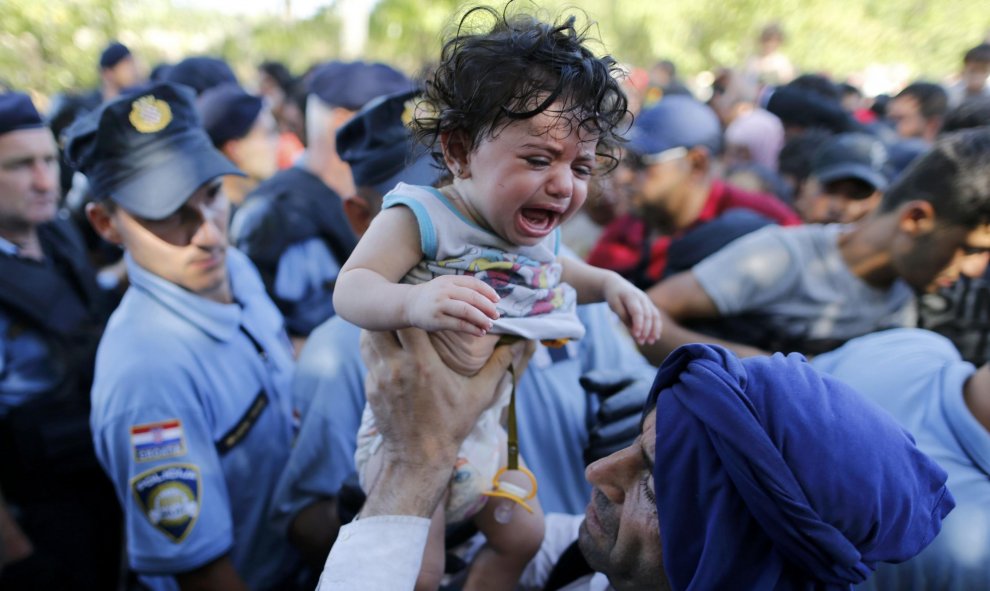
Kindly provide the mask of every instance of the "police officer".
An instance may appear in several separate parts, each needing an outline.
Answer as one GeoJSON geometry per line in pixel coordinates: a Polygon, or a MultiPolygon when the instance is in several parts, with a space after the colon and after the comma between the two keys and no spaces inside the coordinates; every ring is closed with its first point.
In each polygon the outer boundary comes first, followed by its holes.
{"type": "Polygon", "coordinates": [[[355,187],[348,164],[340,159],[335,144],[336,131],[370,100],[378,96],[409,89],[411,84],[404,75],[383,64],[330,62],[316,69],[309,77],[306,114],[307,148],[298,164],[275,175],[250,194],[232,222],[231,234],[235,245],[246,253],[257,266],[273,299],[285,315],[288,330],[298,347],[315,327],[333,315],[332,290],[339,269],[355,246],[357,240],[345,217],[342,202],[354,197],[355,187]]]}
{"type": "Polygon", "coordinates": [[[265,524],[272,488],[288,454],[293,434],[288,394],[293,362],[282,319],[246,256],[227,246],[228,202],[220,189],[222,176],[241,173],[213,147],[197,120],[189,89],[164,83],[120,97],[71,128],[66,151],[88,179],[96,201],[88,206],[87,215],[100,236],[123,247],[131,285],[109,323],[97,356],[91,423],[99,460],[112,480],[125,513],[129,563],[149,588],[282,589],[293,575],[296,561],[290,547],[265,524]]]}
{"type": "Polygon", "coordinates": [[[112,490],[96,461],[88,428],[89,394],[96,347],[109,311],[104,296],[97,287],[80,238],[71,224],[57,216],[59,166],[55,141],[26,94],[12,93],[0,96],[0,485],[14,519],[8,524],[19,528],[33,547],[33,553],[7,566],[0,578],[0,588],[111,588],[116,578],[120,545],[120,513],[112,499],[112,490]]]}

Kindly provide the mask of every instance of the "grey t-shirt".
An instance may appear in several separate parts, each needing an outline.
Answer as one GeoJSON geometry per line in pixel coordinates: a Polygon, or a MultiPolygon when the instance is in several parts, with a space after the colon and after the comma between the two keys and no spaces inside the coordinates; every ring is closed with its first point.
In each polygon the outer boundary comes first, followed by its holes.
{"type": "Polygon", "coordinates": [[[916,322],[914,298],[910,288],[900,280],[887,290],[873,288],[851,273],[841,256],[838,247],[838,238],[849,227],[837,224],[791,227],[769,226],[736,240],[695,266],[692,271],[723,317],[746,316],[758,318],[764,342],[743,341],[766,347],[768,343],[780,343],[779,347],[815,354],[832,348],[851,338],[887,328],[915,326],[916,322]]]}

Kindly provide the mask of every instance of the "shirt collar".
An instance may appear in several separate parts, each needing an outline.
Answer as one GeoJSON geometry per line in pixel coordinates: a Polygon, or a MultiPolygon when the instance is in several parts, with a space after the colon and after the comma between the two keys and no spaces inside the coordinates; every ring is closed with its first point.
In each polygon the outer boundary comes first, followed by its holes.
{"type": "Polygon", "coordinates": [[[0,253],[14,256],[18,256],[20,249],[17,245],[13,243],[2,237],[0,237],[0,253]]]}
{"type": "MultiPolygon", "coordinates": [[[[169,309],[177,316],[186,320],[214,339],[221,341],[229,341],[237,332],[241,324],[242,308],[237,304],[222,304],[197,295],[145,269],[135,262],[129,253],[124,253],[129,280],[132,286],[143,291],[163,306],[169,309]]],[[[236,274],[237,261],[228,251],[226,261],[228,273],[231,278],[231,289],[236,298],[236,291],[233,279],[236,274]]]]}

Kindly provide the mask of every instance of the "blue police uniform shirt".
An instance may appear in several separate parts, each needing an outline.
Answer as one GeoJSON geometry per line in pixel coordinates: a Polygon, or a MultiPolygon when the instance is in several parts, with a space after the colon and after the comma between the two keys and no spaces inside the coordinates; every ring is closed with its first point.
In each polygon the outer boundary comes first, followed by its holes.
{"type": "MultiPolygon", "coordinates": [[[[605,304],[578,306],[578,314],[587,330],[584,338],[556,350],[539,345],[519,382],[517,416],[521,454],[539,481],[538,497],[545,512],[582,513],[590,497],[590,486],[584,477],[583,451],[588,444],[588,427],[591,411],[589,398],[578,383],[580,376],[595,369],[605,369],[635,373],[656,372],[618,331],[622,330],[617,318],[605,304]]],[[[285,532],[295,514],[310,504],[337,494],[343,482],[356,471],[354,461],[356,438],[365,402],[363,385],[366,369],[360,357],[359,342],[360,329],[336,316],[313,331],[300,356],[293,391],[295,407],[302,417],[301,429],[275,494],[274,518],[279,528],[285,532]]]]}
{"type": "Polygon", "coordinates": [[[131,286],[111,318],[98,350],[92,398],[91,426],[98,458],[113,482],[124,510],[129,563],[151,589],[177,589],[174,579],[168,575],[192,570],[228,553],[239,575],[254,589],[264,589],[282,582],[296,566],[298,560],[286,541],[272,529],[268,520],[272,490],[288,456],[293,436],[290,393],[293,359],[281,316],[268,297],[256,271],[243,253],[227,248],[227,265],[235,304],[222,304],[202,298],[139,267],[128,254],[125,258],[131,286]]]}
{"type": "Polygon", "coordinates": [[[293,313],[285,320],[294,334],[308,334],[317,326],[335,314],[332,296],[332,288],[342,267],[321,238],[312,238],[289,246],[279,260],[274,285],[274,292],[281,300],[293,303],[293,313]]]}
{"type": "Polygon", "coordinates": [[[889,412],[915,437],[919,449],[936,461],[948,474],[947,484],[956,501],[956,508],[943,520],[941,531],[932,543],[915,557],[901,564],[881,564],[874,575],[856,588],[869,590],[990,589],[990,434],[969,411],[963,397],[964,385],[977,368],[963,360],[951,341],[934,333],[917,329],[896,329],[857,338],[835,351],[818,356],[812,362],[815,367],[846,382],[889,412]]]}

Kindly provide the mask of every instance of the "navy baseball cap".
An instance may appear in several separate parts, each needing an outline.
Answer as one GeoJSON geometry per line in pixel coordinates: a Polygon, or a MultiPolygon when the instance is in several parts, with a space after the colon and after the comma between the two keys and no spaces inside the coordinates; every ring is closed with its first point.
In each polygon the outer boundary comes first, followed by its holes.
{"type": "Polygon", "coordinates": [[[874,137],[863,133],[842,133],[831,138],[818,149],[813,159],[811,173],[823,184],[845,179],[854,179],[863,181],[877,190],[884,191],[888,187],[890,171],[888,151],[882,142],[874,137]]]}
{"type": "Polygon", "coordinates": [[[206,132],[200,127],[191,90],[177,85],[158,83],[116,98],[81,118],[67,130],[65,152],[70,165],[87,176],[91,192],[97,200],[109,198],[132,214],[151,220],[163,219],[173,213],[201,186],[211,180],[224,175],[243,175],[233,164],[214,148],[206,132]]]}
{"type": "Polygon", "coordinates": [[[115,41],[109,44],[103,51],[100,56],[99,65],[101,69],[105,69],[112,68],[125,58],[131,55],[130,50],[124,45],[115,41]]]}
{"type": "Polygon", "coordinates": [[[683,95],[673,95],[664,98],[654,106],[643,110],[635,119],[629,133],[628,149],[641,156],[654,155],[673,148],[692,148],[698,146],[705,146],[714,154],[720,153],[722,142],[722,130],[718,117],[711,108],[691,97],[683,95]]]}
{"type": "Polygon", "coordinates": [[[44,127],[43,122],[30,97],[24,93],[16,92],[0,94],[0,134],[16,131],[44,127]]]}
{"type": "Polygon", "coordinates": [[[264,103],[261,98],[247,93],[237,85],[225,84],[207,90],[196,100],[196,108],[205,129],[215,147],[220,148],[228,141],[241,138],[248,134],[262,110],[264,103]]]}
{"type": "Polygon", "coordinates": [[[162,75],[162,81],[189,86],[198,95],[211,88],[229,83],[238,84],[237,78],[227,63],[221,59],[210,57],[198,56],[184,59],[167,70],[162,75]]]}
{"type": "Polygon", "coordinates": [[[405,75],[382,63],[346,62],[333,61],[316,68],[309,77],[307,92],[316,96],[327,105],[357,111],[373,99],[380,96],[411,90],[414,86],[405,75]]]}
{"type": "Polygon", "coordinates": [[[376,98],[369,103],[339,130],[336,137],[336,147],[342,159],[350,164],[356,185],[373,187],[381,194],[385,194],[400,182],[421,185],[432,185],[439,176],[439,171],[425,146],[416,142],[407,126],[412,114],[419,91],[413,90],[376,98]]]}

